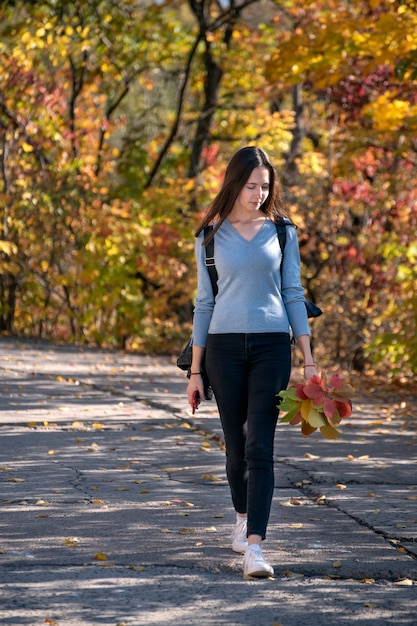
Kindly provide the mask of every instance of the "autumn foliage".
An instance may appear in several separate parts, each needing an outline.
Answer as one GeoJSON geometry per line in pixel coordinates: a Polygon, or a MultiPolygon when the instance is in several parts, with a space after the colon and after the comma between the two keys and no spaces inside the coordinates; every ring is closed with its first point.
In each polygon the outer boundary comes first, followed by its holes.
{"type": "Polygon", "coordinates": [[[409,376],[417,371],[417,183],[414,175],[417,156],[417,66],[414,34],[417,30],[417,7],[414,1],[333,2],[290,0],[279,4],[262,0],[142,3],[131,0],[60,3],[15,1],[0,4],[0,330],[4,332],[147,351],[176,352],[190,331],[195,284],[193,252],[195,226],[218,187],[229,156],[242,145],[257,143],[269,152],[281,175],[284,199],[298,227],[306,295],[319,303],[325,314],[311,324],[321,362],[361,370],[378,367],[393,375],[409,376]]]}
{"type": "Polygon", "coordinates": [[[340,436],[337,428],[343,418],[351,417],[352,411],[352,398],[354,391],[351,385],[343,381],[337,373],[333,374],[327,383],[327,374],[323,372],[320,377],[314,376],[305,383],[292,384],[287,390],[280,391],[278,395],[281,400],[277,407],[286,414],[279,420],[294,425],[301,424],[301,431],[304,436],[309,436],[318,429],[325,438],[334,439],[340,436]]]}

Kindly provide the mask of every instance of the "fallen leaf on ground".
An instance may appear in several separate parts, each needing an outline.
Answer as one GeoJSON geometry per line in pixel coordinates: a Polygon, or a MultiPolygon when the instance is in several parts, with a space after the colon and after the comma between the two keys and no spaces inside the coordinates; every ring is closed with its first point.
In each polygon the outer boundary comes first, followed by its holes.
{"type": "Polygon", "coordinates": [[[411,579],[406,578],[396,582],[394,584],[402,586],[411,586],[415,584],[415,583],[416,582],[411,579]]]}
{"type": "Polygon", "coordinates": [[[284,575],[289,578],[304,578],[304,575],[299,573],[294,572],[290,570],[285,570],[284,575]]]}
{"type": "Polygon", "coordinates": [[[69,546],[74,547],[78,546],[79,540],[76,538],[66,538],[64,541],[65,545],[69,546]]]}
{"type": "Polygon", "coordinates": [[[145,567],[144,566],[136,565],[130,565],[129,568],[131,570],[141,572],[145,571],[145,567]]]}
{"type": "Polygon", "coordinates": [[[201,478],[208,480],[212,480],[210,481],[217,482],[222,481],[222,479],[211,474],[203,474],[202,473],[201,478]]]}

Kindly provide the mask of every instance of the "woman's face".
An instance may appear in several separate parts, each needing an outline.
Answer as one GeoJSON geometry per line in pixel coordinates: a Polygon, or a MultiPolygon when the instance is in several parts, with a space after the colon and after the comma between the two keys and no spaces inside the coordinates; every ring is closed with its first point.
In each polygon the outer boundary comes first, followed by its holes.
{"type": "Polygon", "coordinates": [[[258,211],[269,195],[270,187],[270,176],[269,169],[263,166],[259,166],[254,169],[250,175],[246,183],[238,195],[234,208],[249,214],[253,214],[258,211]]]}

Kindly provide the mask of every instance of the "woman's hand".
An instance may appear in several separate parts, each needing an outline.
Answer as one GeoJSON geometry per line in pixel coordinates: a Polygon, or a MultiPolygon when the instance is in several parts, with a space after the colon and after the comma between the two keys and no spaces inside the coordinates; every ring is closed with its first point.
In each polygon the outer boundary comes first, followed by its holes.
{"type": "Polygon", "coordinates": [[[204,386],[201,374],[191,374],[187,388],[187,392],[188,402],[192,408],[193,402],[193,396],[195,391],[197,390],[199,394],[201,400],[205,400],[204,386]]]}
{"type": "Polygon", "coordinates": [[[307,381],[314,376],[320,376],[317,370],[317,368],[315,364],[310,364],[312,365],[308,365],[304,366],[303,370],[304,372],[304,376],[307,381]]]}

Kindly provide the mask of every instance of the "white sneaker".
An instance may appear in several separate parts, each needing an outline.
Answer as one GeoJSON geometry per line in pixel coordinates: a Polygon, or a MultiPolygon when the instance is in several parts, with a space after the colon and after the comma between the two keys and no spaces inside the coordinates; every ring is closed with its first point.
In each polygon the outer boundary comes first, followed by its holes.
{"type": "Polygon", "coordinates": [[[262,578],[274,576],[274,570],[264,559],[261,547],[258,545],[254,544],[247,547],[245,554],[243,568],[244,568],[243,575],[243,579],[262,578]]]}
{"type": "Polygon", "coordinates": [[[247,535],[247,518],[244,518],[237,516],[235,528],[234,528],[231,536],[232,546],[233,551],[241,554],[245,553],[248,546],[247,535]]]}

